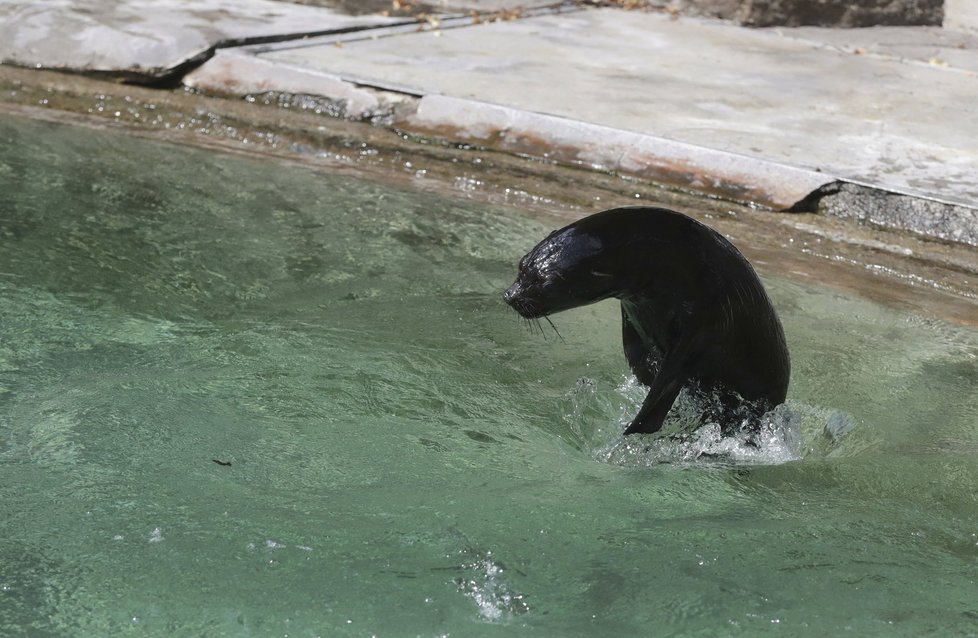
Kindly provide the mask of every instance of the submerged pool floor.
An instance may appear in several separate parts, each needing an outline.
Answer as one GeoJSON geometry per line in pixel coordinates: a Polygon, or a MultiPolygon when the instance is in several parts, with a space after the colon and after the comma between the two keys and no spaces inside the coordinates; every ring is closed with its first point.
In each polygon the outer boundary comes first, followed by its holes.
{"type": "Polygon", "coordinates": [[[788,414],[758,452],[706,436],[683,446],[619,436],[643,395],[627,378],[615,303],[607,302],[554,317],[562,337],[523,324],[499,299],[519,259],[551,226],[511,210],[309,171],[297,166],[166,146],[115,134],[7,118],[0,120],[0,634],[6,636],[488,636],[527,632],[540,636],[651,635],[972,635],[978,632],[978,332],[890,310],[834,291],[763,275],[784,323],[794,361],[788,414]]]}

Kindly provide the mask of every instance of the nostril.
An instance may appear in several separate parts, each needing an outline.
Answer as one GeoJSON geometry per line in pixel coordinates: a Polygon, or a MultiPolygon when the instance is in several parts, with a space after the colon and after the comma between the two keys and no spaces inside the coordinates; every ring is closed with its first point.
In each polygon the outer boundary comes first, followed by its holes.
{"type": "Polygon", "coordinates": [[[508,304],[512,304],[519,292],[519,286],[515,283],[503,292],[503,300],[508,304]]]}

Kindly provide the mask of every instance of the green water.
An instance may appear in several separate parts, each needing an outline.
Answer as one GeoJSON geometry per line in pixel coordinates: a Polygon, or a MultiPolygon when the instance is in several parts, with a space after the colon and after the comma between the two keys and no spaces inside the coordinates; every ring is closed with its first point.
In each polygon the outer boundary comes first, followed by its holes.
{"type": "Polygon", "coordinates": [[[307,171],[298,167],[165,146],[116,135],[6,118],[0,121],[0,631],[2,636],[784,636],[974,636],[978,629],[978,334],[894,312],[826,290],[766,277],[794,354],[789,406],[773,416],[760,450],[711,437],[707,427],[692,443],[622,440],[619,433],[644,394],[627,380],[614,302],[557,315],[562,340],[524,324],[499,300],[519,258],[550,226],[514,211],[307,171]]]}

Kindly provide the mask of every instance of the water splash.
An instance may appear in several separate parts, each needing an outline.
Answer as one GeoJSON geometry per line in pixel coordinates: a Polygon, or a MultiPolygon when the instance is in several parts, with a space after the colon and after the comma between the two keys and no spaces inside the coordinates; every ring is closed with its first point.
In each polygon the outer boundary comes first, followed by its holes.
{"type": "Polygon", "coordinates": [[[480,615],[485,621],[492,622],[506,621],[513,616],[528,612],[530,608],[526,601],[526,595],[512,590],[504,578],[505,567],[493,559],[491,550],[479,557],[462,565],[465,575],[454,580],[460,593],[470,598],[476,603],[480,615]]]}
{"type": "Polygon", "coordinates": [[[530,608],[526,601],[526,594],[514,590],[506,580],[507,568],[494,557],[492,550],[478,550],[459,529],[451,528],[450,533],[454,544],[461,547],[456,552],[466,560],[457,568],[461,575],[453,580],[458,591],[475,602],[481,618],[487,622],[506,622],[514,616],[529,612],[530,608]]]}
{"type": "Polygon", "coordinates": [[[722,432],[719,423],[709,422],[687,433],[644,436],[620,437],[595,451],[595,456],[603,461],[618,465],[633,466],[651,466],[663,464],[683,464],[692,462],[769,464],[779,464],[800,459],[804,457],[801,433],[801,417],[786,406],[782,405],[767,413],[762,417],[759,429],[752,428],[728,434],[722,432]]]}
{"type": "Polygon", "coordinates": [[[853,418],[846,413],[790,401],[764,414],[757,426],[746,423],[740,431],[724,432],[717,422],[702,422],[703,400],[685,391],[681,392],[662,431],[653,435],[621,436],[622,432],[641,405],[648,390],[633,377],[627,377],[611,392],[601,392],[594,380],[581,378],[568,394],[564,417],[581,447],[600,461],[622,466],[649,467],[665,464],[688,464],[693,463],[774,465],[799,460],[813,454],[822,456],[831,455],[855,425],[853,418]]]}

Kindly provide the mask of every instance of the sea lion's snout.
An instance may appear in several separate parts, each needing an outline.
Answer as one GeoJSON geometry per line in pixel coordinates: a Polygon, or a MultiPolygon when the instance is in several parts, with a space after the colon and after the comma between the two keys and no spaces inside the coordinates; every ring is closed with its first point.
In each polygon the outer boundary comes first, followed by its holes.
{"type": "Polygon", "coordinates": [[[547,314],[540,305],[539,301],[534,299],[534,295],[523,284],[519,278],[503,294],[503,300],[511,307],[522,317],[526,319],[538,318],[547,314]]]}
{"type": "Polygon", "coordinates": [[[529,318],[532,313],[530,309],[530,305],[524,295],[524,288],[517,279],[503,294],[503,300],[519,314],[525,318],[529,318]]]}
{"type": "Polygon", "coordinates": [[[503,296],[503,300],[510,306],[515,308],[515,303],[521,291],[521,288],[518,281],[517,281],[504,291],[503,296]]]}

